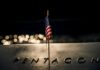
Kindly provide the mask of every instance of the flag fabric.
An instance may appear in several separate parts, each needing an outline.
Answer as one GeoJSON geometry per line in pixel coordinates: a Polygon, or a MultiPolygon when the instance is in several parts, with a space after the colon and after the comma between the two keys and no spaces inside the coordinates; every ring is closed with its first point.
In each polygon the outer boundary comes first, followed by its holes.
{"type": "Polygon", "coordinates": [[[49,23],[49,21],[48,14],[45,18],[45,26],[46,24],[45,31],[46,39],[49,40],[50,39],[52,35],[52,31],[51,27],[49,23]]]}

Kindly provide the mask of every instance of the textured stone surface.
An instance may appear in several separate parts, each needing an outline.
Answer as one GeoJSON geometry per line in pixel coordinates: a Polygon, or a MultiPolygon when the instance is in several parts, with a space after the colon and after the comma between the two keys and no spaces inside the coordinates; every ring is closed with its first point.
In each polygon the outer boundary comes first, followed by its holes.
{"type": "MultiPolygon", "coordinates": [[[[51,56],[51,70],[100,70],[100,43],[98,42],[94,42],[96,43],[52,43],[50,44],[51,56]],[[96,58],[97,62],[91,63],[93,62],[91,62],[93,58],[96,58]],[[85,62],[83,63],[79,64],[81,63],[78,62],[85,62]],[[66,61],[68,63],[65,63],[65,59],[66,61]]],[[[48,59],[46,62],[46,58],[48,57],[47,45],[45,44],[12,44],[14,45],[4,46],[0,45],[0,70],[48,70],[48,59]],[[31,60],[33,60],[33,59],[37,61],[37,63],[31,60]]]]}

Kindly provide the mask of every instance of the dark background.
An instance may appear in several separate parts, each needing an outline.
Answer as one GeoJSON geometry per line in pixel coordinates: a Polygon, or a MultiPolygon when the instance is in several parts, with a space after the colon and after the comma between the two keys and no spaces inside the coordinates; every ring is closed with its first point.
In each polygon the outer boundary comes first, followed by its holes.
{"type": "Polygon", "coordinates": [[[48,0],[43,1],[43,0],[42,1],[36,0],[38,1],[28,2],[30,3],[23,1],[25,2],[17,2],[9,3],[5,3],[5,6],[2,6],[1,14],[0,29],[0,33],[1,35],[10,34],[29,34],[44,33],[45,26],[44,19],[46,15],[46,10],[49,9],[50,13],[49,17],[50,23],[52,27],[53,33],[55,35],[65,35],[78,36],[93,33],[99,33],[99,28],[97,24],[96,23],[92,23],[94,24],[88,22],[89,17],[90,17],[88,13],[89,13],[89,9],[88,5],[90,5],[85,1],[80,3],[75,1],[70,2],[61,0],[57,1],[46,1],[48,0]]]}

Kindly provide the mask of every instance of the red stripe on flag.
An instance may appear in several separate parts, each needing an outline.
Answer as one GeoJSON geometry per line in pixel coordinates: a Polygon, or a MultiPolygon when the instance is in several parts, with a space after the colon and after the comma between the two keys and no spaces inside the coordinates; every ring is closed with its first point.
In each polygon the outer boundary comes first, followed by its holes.
{"type": "Polygon", "coordinates": [[[46,28],[45,32],[46,34],[46,38],[49,39],[51,38],[52,32],[50,25],[49,24],[46,28]]]}

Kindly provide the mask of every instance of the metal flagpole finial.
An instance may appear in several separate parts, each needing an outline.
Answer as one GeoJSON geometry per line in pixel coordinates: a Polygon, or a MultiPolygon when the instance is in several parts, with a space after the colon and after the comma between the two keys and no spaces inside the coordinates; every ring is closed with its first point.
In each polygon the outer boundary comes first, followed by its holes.
{"type": "Polygon", "coordinates": [[[47,10],[47,16],[49,16],[49,10],[47,10]]]}

